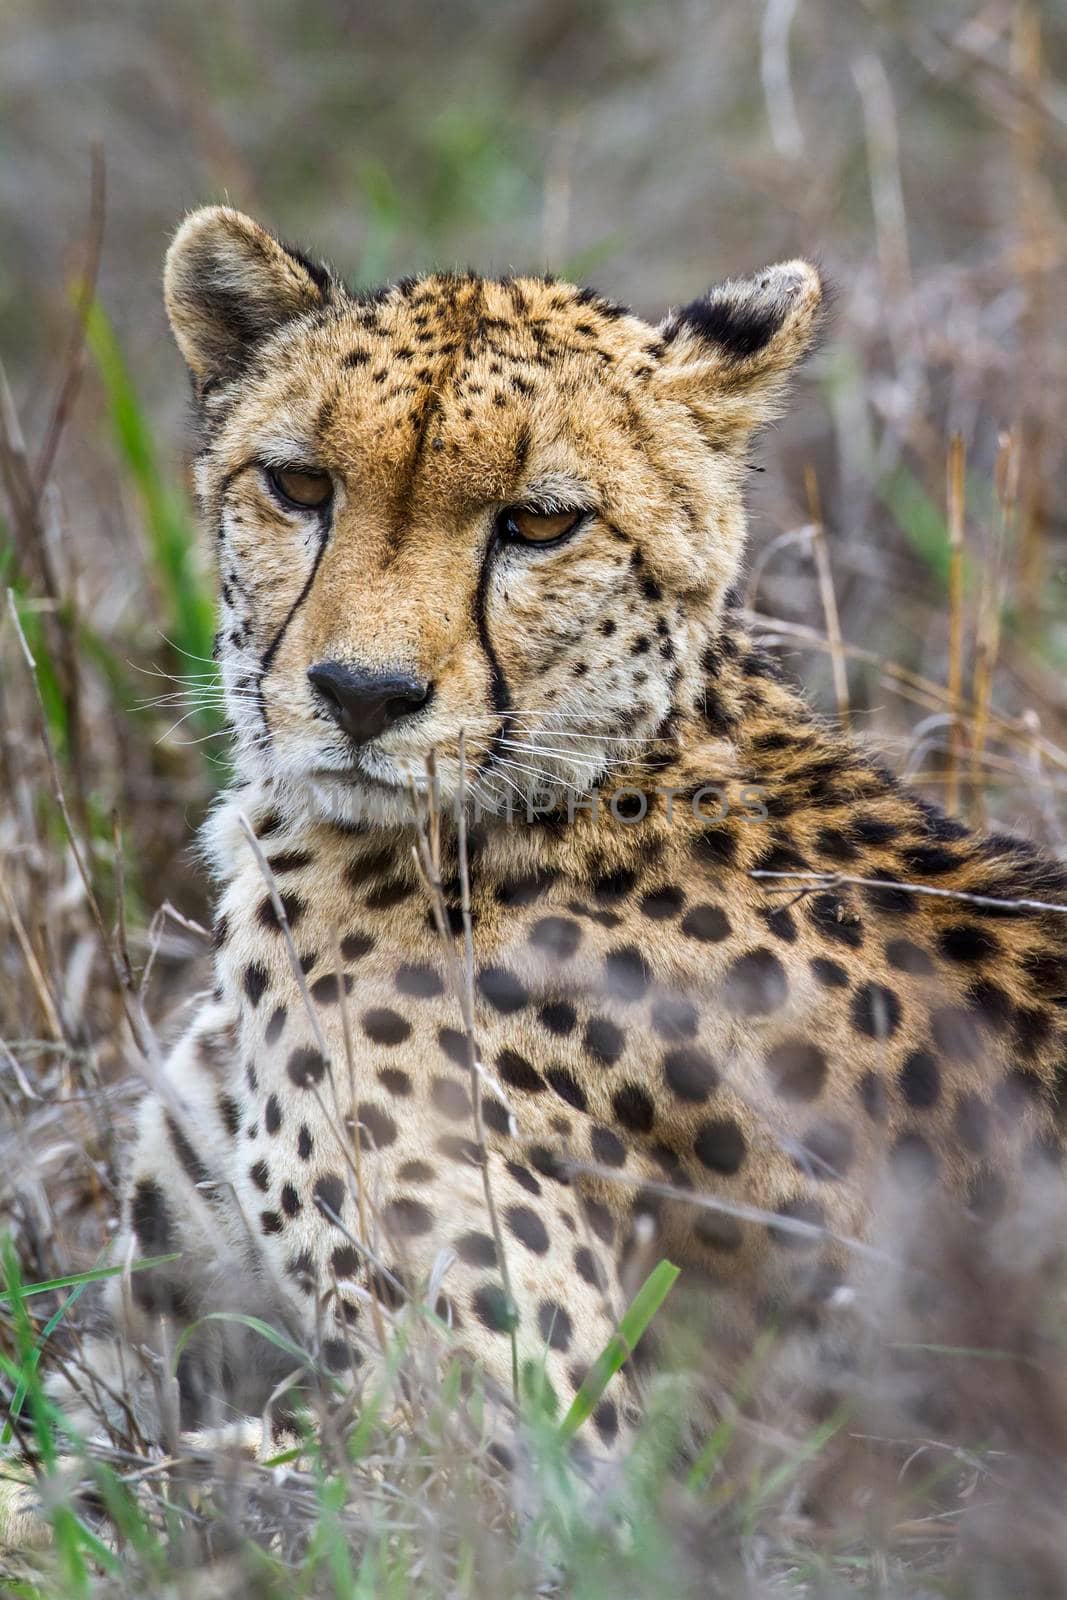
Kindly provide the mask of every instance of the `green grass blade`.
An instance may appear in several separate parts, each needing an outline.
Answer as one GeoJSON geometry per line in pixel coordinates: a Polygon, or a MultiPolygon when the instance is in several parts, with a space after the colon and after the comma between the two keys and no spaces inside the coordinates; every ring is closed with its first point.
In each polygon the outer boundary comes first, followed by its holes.
{"type": "Polygon", "coordinates": [[[309,1353],[299,1347],[278,1330],[258,1317],[245,1313],[222,1311],[208,1313],[184,1329],[175,1346],[172,1359],[172,1370],[176,1371],[180,1357],[192,1337],[200,1327],[209,1322],[227,1322],[243,1326],[255,1332],[284,1353],[303,1365],[313,1365],[313,1359],[309,1353]]]}
{"type": "MultiPolygon", "coordinates": [[[[170,1263],[180,1258],[180,1252],[134,1261],[128,1265],[124,1264],[94,1268],[82,1273],[72,1274],[19,1287],[20,1299],[44,1293],[88,1284],[117,1276],[128,1270],[132,1272],[144,1271],[170,1263]]],[[[9,1302],[9,1293],[0,1291],[0,1305],[9,1302]]]]}
{"type": "Polygon", "coordinates": [[[680,1274],[680,1269],[666,1260],[661,1260],[649,1275],[622,1317],[619,1327],[585,1378],[560,1426],[559,1435],[562,1441],[568,1441],[590,1417],[602,1397],[608,1383],[630,1356],[661,1307],[680,1274]]]}

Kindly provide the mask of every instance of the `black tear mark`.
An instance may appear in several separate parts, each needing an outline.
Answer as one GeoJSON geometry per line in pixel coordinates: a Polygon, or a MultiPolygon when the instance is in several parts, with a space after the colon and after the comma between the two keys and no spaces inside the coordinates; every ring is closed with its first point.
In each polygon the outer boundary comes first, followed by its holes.
{"type": "Polygon", "coordinates": [[[270,729],[265,700],[264,681],[293,618],[307,597],[313,585],[329,540],[330,527],[328,506],[326,512],[320,519],[320,533],[319,544],[308,576],[279,628],[261,657],[259,677],[257,683],[257,701],[265,732],[269,735],[270,729]]]}
{"type": "Polygon", "coordinates": [[[494,530],[490,537],[483,560],[474,601],[473,614],[479,641],[490,667],[490,698],[494,709],[501,717],[500,723],[491,736],[488,748],[479,771],[484,774],[499,752],[503,740],[511,734],[512,721],[507,715],[512,703],[509,687],[489,634],[486,611],[488,589],[492,571],[494,555],[499,547],[499,539],[494,530]]]}
{"type": "Polygon", "coordinates": [[[686,327],[733,359],[742,360],[757,354],[782,327],[788,309],[785,304],[770,304],[755,297],[740,299],[720,297],[713,296],[695,300],[678,313],[672,335],[686,327]]]}

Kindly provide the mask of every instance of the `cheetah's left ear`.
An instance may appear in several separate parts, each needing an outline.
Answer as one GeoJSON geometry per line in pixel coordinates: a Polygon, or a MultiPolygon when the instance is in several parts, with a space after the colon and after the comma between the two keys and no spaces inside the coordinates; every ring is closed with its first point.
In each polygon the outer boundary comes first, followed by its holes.
{"type": "Polygon", "coordinates": [[[811,263],[799,259],[770,267],[753,278],[727,281],[665,319],[660,330],[665,346],[659,371],[664,393],[682,399],[696,413],[711,442],[722,448],[742,448],[754,430],[779,412],[789,372],[810,349],[818,332],[826,300],[821,275],[811,263]]]}

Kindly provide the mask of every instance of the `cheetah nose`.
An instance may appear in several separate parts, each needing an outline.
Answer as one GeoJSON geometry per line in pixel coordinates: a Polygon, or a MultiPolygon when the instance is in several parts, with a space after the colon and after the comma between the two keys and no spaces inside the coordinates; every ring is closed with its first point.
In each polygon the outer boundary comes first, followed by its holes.
{"type": "Polygon", "coordinates": [[[336,661],[324,661],[309,668],[307,676],[327,712],[354,743],[361,745],[379,736],[402,719],[424,708],[432,698],[433,685],[404,673],[372,673],[358,670],[336,661]]]}

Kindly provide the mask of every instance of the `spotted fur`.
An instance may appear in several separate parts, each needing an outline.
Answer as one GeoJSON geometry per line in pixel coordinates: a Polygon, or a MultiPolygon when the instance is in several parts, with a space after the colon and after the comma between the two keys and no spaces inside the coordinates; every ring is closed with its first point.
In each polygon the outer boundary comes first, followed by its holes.
{"type": "MultiPolygon", "coordinates": [[[[714,291],[654,327],[596,294],[548,279],[431,275],[361,296],[233,211],[210,208],[185,221],[167,258],[167,309],[192,374],[199,412],[198,495],[220,567],[219,659],[233,726],[238,779],[207,831],[219,885],[215,998],[170,1068],[175,1105],[149,1101],[131,1167],[125,1222],[141,1252],[184,1249],[181,1272],[133,1278],[140,1314],[182,1322],[254,1292],[331,1373],[359,1375],[378,1360],[372,1298],[392,1316],[428,1284],[460,1350],[508,1389],[514,1326],[521,1360],[541,1362],[565,1403],[606,1341],[635,1276],[661,1254],[715,1288],[735,1337],[770,1307],[834,1297],[879,1191],[936,1186],[988,1220],[1012,1195],[1020,1167],[1059,1159],[1067,979],[1062,915],[997,901],[1067,901],[1064,872],[1018,839],[975,835],[924,802],[811,712],[743,629],[732,593],[743,557],[745,449],[818,327],[820,276],[800,261],[714,291]],[[457,954],[463,941],[456,832],[462,734],[467,773],[477,1048],[483,1068],[484,1146],[477,1138],[467,1040],[442,941],[412,856],[411,787],[423,791],[431,751],[440,783],[444,894],[457,954]],[[307,669],[325,659],[430,685],[424,708],[356,748],[316,698],[307,669]],[[540,550],[504,538],[500,512],[512,505],[583,512],[569,539],[540,550]],[[265,470],[296,464],[330,474],[330,503],[311,515],[280,504],[265,470]],[[240,826],[244,816],[260,841],[285,917],[240,826]],[[875,881],[875,887],[769,875],[817,872],[875,881]],[[504,814],[529,789],[538,791],[535,820],[504,814]],[[916,884],[980,898],[924,896],[916,884]]],[[[625,1376],[610,1388],[593,1421],[600,1445],[612,1446],[635,1396],[625,1376]]]]}

